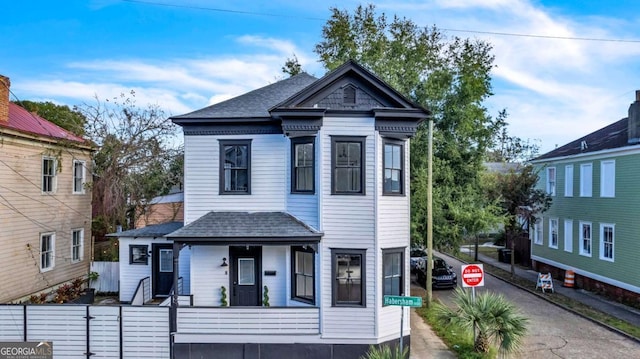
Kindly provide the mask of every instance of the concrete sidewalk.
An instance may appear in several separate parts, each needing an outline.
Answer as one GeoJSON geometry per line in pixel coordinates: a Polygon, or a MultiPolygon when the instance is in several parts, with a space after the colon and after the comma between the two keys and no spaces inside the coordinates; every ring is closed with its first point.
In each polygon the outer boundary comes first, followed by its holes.
{"type": "Polygon", "coordinates": [[[416,312],[412,307],[410,320],[411,324],[411,348],[410,359],[422,359],[426,358],[441,359],[455,359],[456,355],[451,351],[448,348],[442,340],[433,331],[416,312]]]}
{"type": "MultiPolygon", "coordinates": [[[[563,282],[554,279],[553,284],[555,292],[594,308],[633,325],[640,327],[640,311],[616,302],[611,301],[599,295],[581,289],[569,288],[563,286],[563,282]]],[[[503,263],[489,256],[478,253],[478,257],[479,261],[502,269],[509,272],[511,271],[511,267],[510,263],[503,263]]],[[[531,281],[537,283],[538,272],[528,269],[522,268],[516,265],[515,272],[517,276],[531,281]]],[[[473,251],[469,254],[473,255],[473,251]]],[[[543,294],[539,290],[538,293],[543,294]]]]}

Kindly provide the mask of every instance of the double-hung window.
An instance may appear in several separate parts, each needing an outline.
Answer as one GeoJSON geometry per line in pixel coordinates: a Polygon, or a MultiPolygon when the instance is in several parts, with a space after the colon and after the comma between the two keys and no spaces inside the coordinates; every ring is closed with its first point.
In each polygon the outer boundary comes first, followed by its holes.
{"type": "Polygon", "coordinates": [[[292,138],[291,141],[292,146],[291,150],[292,156],[291,175],[291,193],[314,193],[315,168],[314,137],[302,137],[300,138],[292,138]]]}
{"type": "Polygon", "coordinates": [[[590,222],[580,222],[580,243],[579,254],[586,256],[591,257],[592,235],[592,226],[590,222]]]}
{"type": "Polygon", "coordinates": [[[556,218],[550,218],[549,221],[549,247],[552,248],[558,248],[558,219],[556,218]]]}
{"type": "Polygon", "coordinates": [[[533,237],[534,244],[541,245],[543,244],[543,227],[542,218],[537,218],[536,221],[533,226],[534,228],[534,233],[533,231],[534,239],[533,237]]]}
{"type": "Polygon", "coordinates": [[[387,195],[394,194],[400,195],[404,193],[404,173],[403,169],[404,161],[404,146],[403,142],[386,140],[383,145],[384,149],[383,154],[383,194],[387,195]]]}
{"type": "Polygon", "coordinates": [[[76,160],[74,160],[73,165],[73,194],[81,194],[85,193],[84,185],[85,183],[85,162],[76,160]]]}
{"type": "Polygon", "coordinates": [[[84,229],[77,229],[72,231],[71,255],[72,262],[78,262],[82,260],[83,254],[83,243],[84,229]]]}
{"type": "Polygon", "coordinates": [[[554,167],[551,167],[547,168],[547,193],[551,196],[555,196],[556,192],[556,168],[554,167]]]}
{"type": "Polygon", "coordinates": [[[403,263],[404,251],[403,247],[398,249],[385,249],[382,251],[383,261],[383,295],[404,295],[404,279],[403,270],[404,266],[403,263]]]}
{"type": "Polygon", "coordinates": [[[55,233],[44,233],[40,235],[40,268],[41,272],[49,271],[54,268],[55,262],[55,255],[54,257],[55,249],[55,233]]]}
{"type": "Polygon", "coordinates": [[[56,159],[49,157],[43,157],[42,166],[42,185],[41,190],[45,193],[51,193],[55,192],[56,184],[56,174],[57,168],[56,159]]]}
{"type": "Polygon", "coordinates": [[[251,145],[251,140],[220,140],[220,194],[250,194],[250,179],[251,145]]]}
{"type": "Polygon", "coordinates": [[[292,259],[292,299],[297,300],[311,304],[315,304],[315,253],[311,248],[295,247],[291,247],[292,259]]]}
{"type": "Polygon", "coordinates": [[[332,194],[365,194],[364,183],[365,185],[365,149],[366,137],[350,137],[334,136],[332,139],[332,194]]]}
{"type": "Polygon", "coordinates": [[[366,250],[340,249],[332,249],[332,271],[333,275],[332,296],[332,306],[355,306],[366,307],[366,291],[365,270],[366,250]]]}
{"type": "Polygon", "coordinates": [[[600,259],[608,261],[614,261],[614,224],[606,224],[604,223],[600,225],[600,259]]]}
{"type": "Polygon", "coordinates": [[[572,197],[573,195],[573,172],[574,166],[572,165],[566,165],[565,168],[565,197],[572,197]]]}
{"type": "Polygon", "coordinates": [[[564,224],[564,251],[569,252],[573,252],[573,220],[569,219],[565,219],[564,224]]]}

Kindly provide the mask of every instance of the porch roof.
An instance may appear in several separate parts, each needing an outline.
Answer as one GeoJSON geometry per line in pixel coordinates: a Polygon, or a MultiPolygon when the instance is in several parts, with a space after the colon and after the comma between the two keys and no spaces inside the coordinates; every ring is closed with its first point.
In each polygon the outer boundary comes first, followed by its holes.
{"type": "Polygon", "coordinates": [[[319,242],[323,234],[286,212],[223,212],[213,211],[208,213],[191,223],[165,236],[175,242],[223,245],[268,244],[310,244],[319,242]]]}
{"type": "Polygon", "coordinates": [[[177,230],[183,226],[183,222],[169,222],[160,224],[150,225],[145,227],[118,232],[112,233],[105,235],[108,237],[135,237],[133,238],[142,237],[162,237],[177,230]]]}

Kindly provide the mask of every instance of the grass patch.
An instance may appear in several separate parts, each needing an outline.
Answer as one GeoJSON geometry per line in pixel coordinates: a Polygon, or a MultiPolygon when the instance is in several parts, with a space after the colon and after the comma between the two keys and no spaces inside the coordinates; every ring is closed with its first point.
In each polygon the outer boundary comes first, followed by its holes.
{"type": "MultiPolygon", "coordinates": [[[[589,318],[606,324],[636,338],[640,338],[640,328],[582,303],[571,298],[562,295],[557,293],[546,293],[544,297],[553,302],[569,308],[589,318]]],[[[516,276],[512,280],[511,273],[486,263],[483,266],[485,272],[517,285],[535,292],[535,282],[516,276]]],[[[463,260],[469,262],[473,261],[473,256],[461,253],[457,256],[463,260]]]]}
{"type": "Polygon", "coordinates": [[[431,327],[434,331],[445,343],[450,349],[456,353],[458,358],[467,359],[493,359],[497,357],[496,350],[492,348],[491,352],[486,354],[476,353],[473,348],[473,336],[459,327],[452,325],[444,326],[437,321],[433,310],[434,306],[417,308],[417,312],[431,327]]]}

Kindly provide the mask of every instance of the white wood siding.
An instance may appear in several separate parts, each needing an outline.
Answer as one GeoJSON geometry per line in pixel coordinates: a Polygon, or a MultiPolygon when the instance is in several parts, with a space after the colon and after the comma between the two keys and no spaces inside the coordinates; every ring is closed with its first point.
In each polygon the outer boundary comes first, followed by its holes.
{"type": "MultiPolygon", "coordinates": [[[[383,147],[384,139],[377,135],[377,152],[376,165],[377,171],[376,192],[377,198],[376,219],[377,239],[378,247],[376,271],[379,275],[376,279],[380,284],[376,298],[376,305],[379,309],[378,314],[378,336],[382,338],[393,337],[399,337],[401,316],[400,307],[392,306],[382,307],[383,296],[382,291],[382,277],[383,273],[382,254],[383,249],[405,247],[404,261],[405,295],[410,295],[410,270],[409,261],[410,255],[409,251],[410,243],[410,221],[409,182],[410,154],[409,149],[410,145],[408,140],[404,142],[404,169],[404,196],[395,196],[383,195],[383,172],[384,168],[383,157],[384,148],[383,147]]],[[[409,334],[410,326],[408,308],[405,307],[404,334],[409,334]]]]}
{"type": "Polygon", "coordinates": [[[119,239],[120,278],[120,285],[119,300],[123,302],[131,302],[135,291],[141,279],[147,277],[151,278],[152,272],[152,255],[148,254],[148,260],[147,265],[139,264],[129,264],[129,249],[130,245],[147,245],[150,252],[152,248],[153,239],[138,238],[134,240],[129,237],[123,237],[119,239]]]}
{"type": "Polygon", "coordinates": [[[238,334],[242,335],[263,334],[288,334],[292,335],[309,334],[319,334],[319,312],[317,308],[210,308],[178,307],[177,330],[181,333],[206,334],[238,334]]]}
{"type": "Polygon", "coordinates": [[[227,301],[230,305],[231,294],[229,286],[229,267],[220,267],[223,258],[227,258],[229,264],[229,254],[228,247],[224,246],[192,246],[191,253],[191,271],[192,281],[191,293],[193,294],[194,306],[220,306],[221,288],[223,285],[227,290],[227,301]]]}
{"type": "Polygon", "coordinates": [[[212,211],[284,211],[286,194],[285,187],[288,182],[284,175],[289,164],[287,156],[287,147],[289,143],[284,135],[268,135],[224,136],[185,136],[185,225],[212,211]],[[219,139],[252,139],[251,146],[251,168],[250,179],[251,195],[219,195],[219,139]]]}
{"type": "Polygon", "coordinates": [[[321,251],[322,264],[321,281],[322,332],[323,338],[375,338],[376,333],[375,310],[376,284],[375,224],[374,219],[375,141],[374,118],[356,118],[340,117],[338,118],[325,118],[320,132],[321,164],[321,229],[325,234],[322,240],[321,251]],[[331,136],[366,136],[365,153],[366,174],[365,195],[331,195],[331,136]],[[354,249],[366,249],[365,264],[366,268],[366,307],[332,307],[332,285],[331,248],[354,249]]]}
{"type": "Polygon", "coordinates": [[[264,246],[262,249],[262,268],[261,273],[263,286],[268,286],[269,292],[268,294],[270,299],[269,302],[270,306],[286,306],[287,290],[287,282],[291,280],[287,277],[287,268],[288,264],[286,260],[287,246],[264,246]],[[276,276],[264,276],[264,271],[276,270],[276,276]]]}

